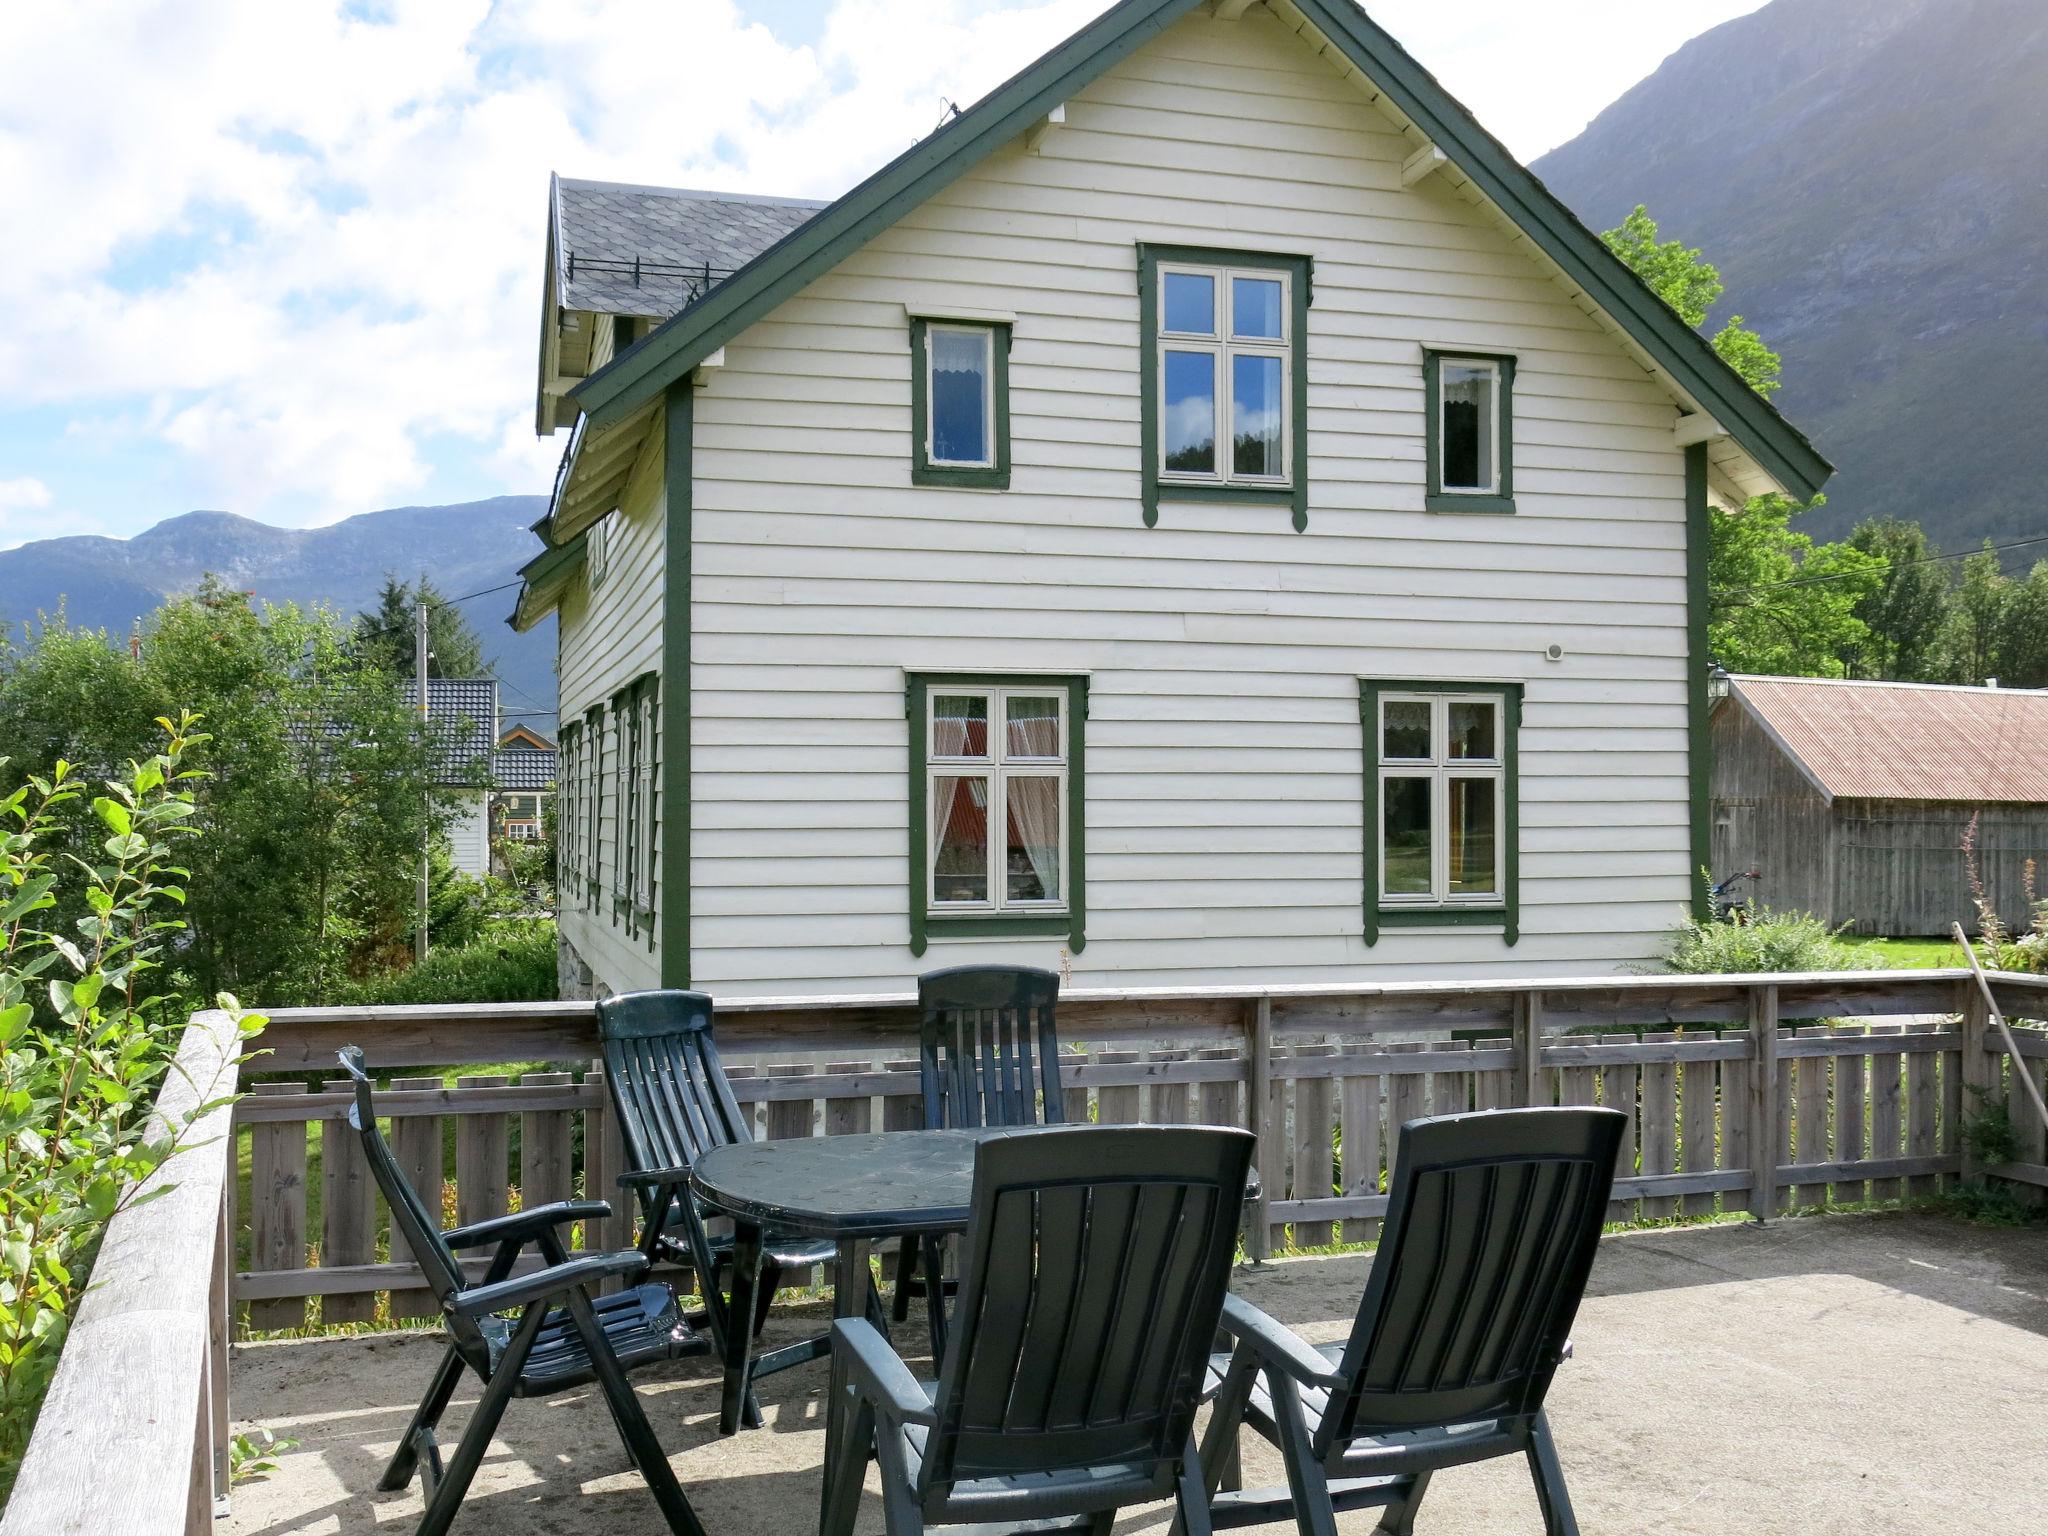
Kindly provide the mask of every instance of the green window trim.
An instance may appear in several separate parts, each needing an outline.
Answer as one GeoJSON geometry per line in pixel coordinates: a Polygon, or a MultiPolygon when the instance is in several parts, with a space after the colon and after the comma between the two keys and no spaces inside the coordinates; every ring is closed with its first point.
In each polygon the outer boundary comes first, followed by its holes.
{"type": "Polygon", "coordinates": [[[691,985],[691,833],[693,818],[691,780],[693,501],[694,445],[694,374],[687,374],[667,393],[664,405],[665,572],[662,599],[662,674],[668,681],[661,690],[658,734],[663,747],[656,801],[659,812],[654,894],[662,986],[685,990],[691,985]]]}
{"type": "Polygon", "coordinates": [[[607,723],[604,706],[596,703],[586,710],[584,720],[586,755],[584,784],[586,791],[583,875],[584,879],[583,904],[588,911],[598,911],[602,895],[604,858],[602,810],[605,773],[607,723]]]}
{"type": "Polygon", "coordinates": [[[1359,710],[1364,739],[1363,938],[1368,948],[1376,944],[1383,928],[1473,926],[1501,928],[1505,945],[1513,947],[1519,940],[1519,732],[1525,688],[1521,683],[1361,678],[1359,710]],[[1482,695],[1500,699],[1502,800],[1501,903],[1488,905],[1423,906],[1384,903],[1380,896],[1379,841],[1381,744],[1379,736],[1380,701],[1384,694],[1482,695]]]}
{"type": "Polygon", "coordinates": [[[1423,356],[1425,396],[1425,448],[1426,468],[1425,509],[1431,513],[1510,514],[1516,512],[1513,476],[1513,398],[1517,356],[1471,349],[1425,349],[1423,356]],[[1442,483],[1442,449],[1440,415],[1441,365],[1448,359],[1493,363],[1499,371],[1499,412],[1497,450],[1499,461],[1498,490],[1494,493],[1446,491],[1442,483]]]}
{"type": "Polygon", "coordinates": [[[905,712],[909,738],[908,873],[910,947],[913,956],[923,956],[931,938],[1065,936],[1069,953],[1079,954],[1085,946],[1086,903],[1085,818],[1085,773],[1089,678],[1086,674],[1032,674],[907,672],[905,676],[905,712]],[[1066,694],[1067,911],[960,915],[932,914],[928,908],[928,855],[927,734],[929,699],[932,692],[949,688],[1063,689],[1066,694]]]}
{"type": "Polygon", "coordinates": [[[1293,527],[1300,532],[1307,527],[1307,312],[1313,299],[1313,260],[1312,256],[1144,242],[1137,244],[1140,338],[1142,514],[1145,527],[1156,527],[1161,500],[1286,506],[1291,508],[1293,527]],[[1290,451],[1291,485],[1191,484],[1160,477],[1159,338],[1159,268],[1160,263],[1276,270],[1290,274],[1290,451]]]}
{"type": "Polygon", "coordinates": [[[1008,372],[1013,327],[1010,322],[936,316],[915,316],[910,323],[910,345],[912,365],[912,458],[911,479],[913,485],[994,489],[1008,489],[1011,475],[1011,440],[1008,372]],[[933,323],[948,328],[980,330],[991,333],[992,406],[994,450],[992,465],[984,467],[932,463],[929,456],[928,329],[933,323]]]}

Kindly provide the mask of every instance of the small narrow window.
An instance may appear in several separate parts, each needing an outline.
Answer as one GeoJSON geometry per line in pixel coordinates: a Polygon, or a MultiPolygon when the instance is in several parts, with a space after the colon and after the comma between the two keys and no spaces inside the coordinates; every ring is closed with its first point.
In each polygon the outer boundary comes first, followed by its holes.
{"type": "Polygon", "coordinates": [[[1426,509],[1433,511],[1472,512],[1512,512],[1514,508],[1512,476],[1512,391],[1516,359],[1505,355],[1428,352],[1424,357],[1427,448],[1426,509]]]}
{"type": "Polygon", "coordinates": [[[1011,328],[1008,323],[952,321],[921,318],[911,320],[913,423],[913,484],[1006,489],[1010,471],[1007,366],[1011,328]]]}
{"type": "Polygon", "coordinates": [[[1521,697],[1519,686],[1372,682],[1361,684],[1361,708],[1372,766],[1368,774],[1366,936],[1371,943],[1383,925],[1476,922],[1504,927],[1511,944],[1517,935],[1518,826],[1516,740],[1521,697]]]}

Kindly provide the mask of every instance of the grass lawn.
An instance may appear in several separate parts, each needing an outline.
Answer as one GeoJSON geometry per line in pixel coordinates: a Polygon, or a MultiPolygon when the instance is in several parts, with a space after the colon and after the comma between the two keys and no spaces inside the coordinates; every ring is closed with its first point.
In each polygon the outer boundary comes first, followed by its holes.
{"type": "Polygon", "coordinates": [[[1891,966],[1902,969],[1923,969],[1967,966],[1967,958],[1949,937],[1929,937],[1925,938],[1889,938],[1851,941],[1860,944],[1867,943],[1881,951],[1891,966]]]}

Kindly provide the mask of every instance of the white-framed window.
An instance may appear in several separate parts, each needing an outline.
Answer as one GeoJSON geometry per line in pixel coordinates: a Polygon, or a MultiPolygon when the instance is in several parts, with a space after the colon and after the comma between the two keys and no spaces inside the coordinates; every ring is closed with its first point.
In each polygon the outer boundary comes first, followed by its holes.
{"type": "Polygon", "coordinates": [[[1442,491],[1448,494],[1497,494],[1500,486],[1499,421],[1502,394],[1500,365],[1488,359],[1445,357],[1440,361],[1439,408],[1436,428],[1441,439],[1442,491]]]}
{"type": "Polygon", "coordinates": [[[1293,271],[1274,267],[1252,268],[1160,261],[1156,280],[1157,390],[1159,417],[1157,474],[1162,484],[1286,487],[1292,483],[1293,346],[1293,271]]]}
{"type": "Polygon", "coordinates": [[[996,464],[996,332],[991,326],[932,322],[926,327],[926,381],[929,406],[925,448],[928,465],[938,468],[987,469],[996,464]]]}
{"type": "Polygon", "coordinates": [[[928,693],[925,721],[926,907],[932,917],[988,915],[1058,915],[1069,911],[1068,805],[1071,728],[1069,689],[1051,685],[961,686],[934,682],[928,693]]]}
{"type": "Polygon", "coordinates": [[[1377,718],[1372,722],[1377,760],[1377,824],[1368,830],[1377,845],[1378,900],[1380,907],[1500,907],[1507,901],[1508,739],[1507,699],[1504,692],[1465,691],[1437,693],[1390,688],[1377,694],[1377,718]]]}
{"type": "Polygon", "coordinates": [[[585,565],[587,586],[594,590],[602,585],[608,573],[609,553],[612,525],[617,512],[608,512],[590,525],[586,535],[585,565]]]}

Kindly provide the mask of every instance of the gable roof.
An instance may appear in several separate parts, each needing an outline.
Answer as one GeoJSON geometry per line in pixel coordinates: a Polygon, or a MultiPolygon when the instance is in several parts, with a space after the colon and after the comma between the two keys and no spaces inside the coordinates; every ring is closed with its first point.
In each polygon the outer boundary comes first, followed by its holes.
{"type": "Polygon", "coordinates": [[[670,188],[556,177],[552,187],[558,303],[567,308],[666,319],[729,277],[827,205],[822,201],[758,196],[718,191],[670,188]]]}
{"type": "Polygon", "coordinates": [[[558,756],[555,748],[501,747],[494,753],[493,784],[500,791],[525,792],[547,791],[555,787],[558,756]]]}
{"type": "MultiPolygon", "coordinates": [[[[429,677],[427,695],[427,725],[434,742],[440,784],[469,786],[481,768],[488,771],[492,761],[497,718],[497,682],[495,678],[461,679],[429,677]]],[[[408,705],[417,707],[418,694],[415,679],[403,678],[400,691],[408,705]]]]}
{"type": "Polygon", "coordinates": [[[1731,701],[1739,701],[1829,799],[1887,799],[1983,803],[2048,802],[2048,691],[1739,675],[1731,679],[1731,701]]]}
{"type": "MultiPolygon", "coordinates": [[[[1140,47],[1194,10],[1203,0],[1121,0],[1118,4],[781,239],[569,392],[589,427],[598,432],[636,415],[730,339],[1140,47]]],[[[1704,412],[1720,425],[1786,492],[1803,499],[1816,494],[1833,470],[1807,439],[1755,391],[1457,102],[1437,81],[1351,0],[1274,0],[1274,9],[1298,15],[1414,125],[1704,412]]],[[[550,521],[543,536],[572,533],[550,521]]]]}

